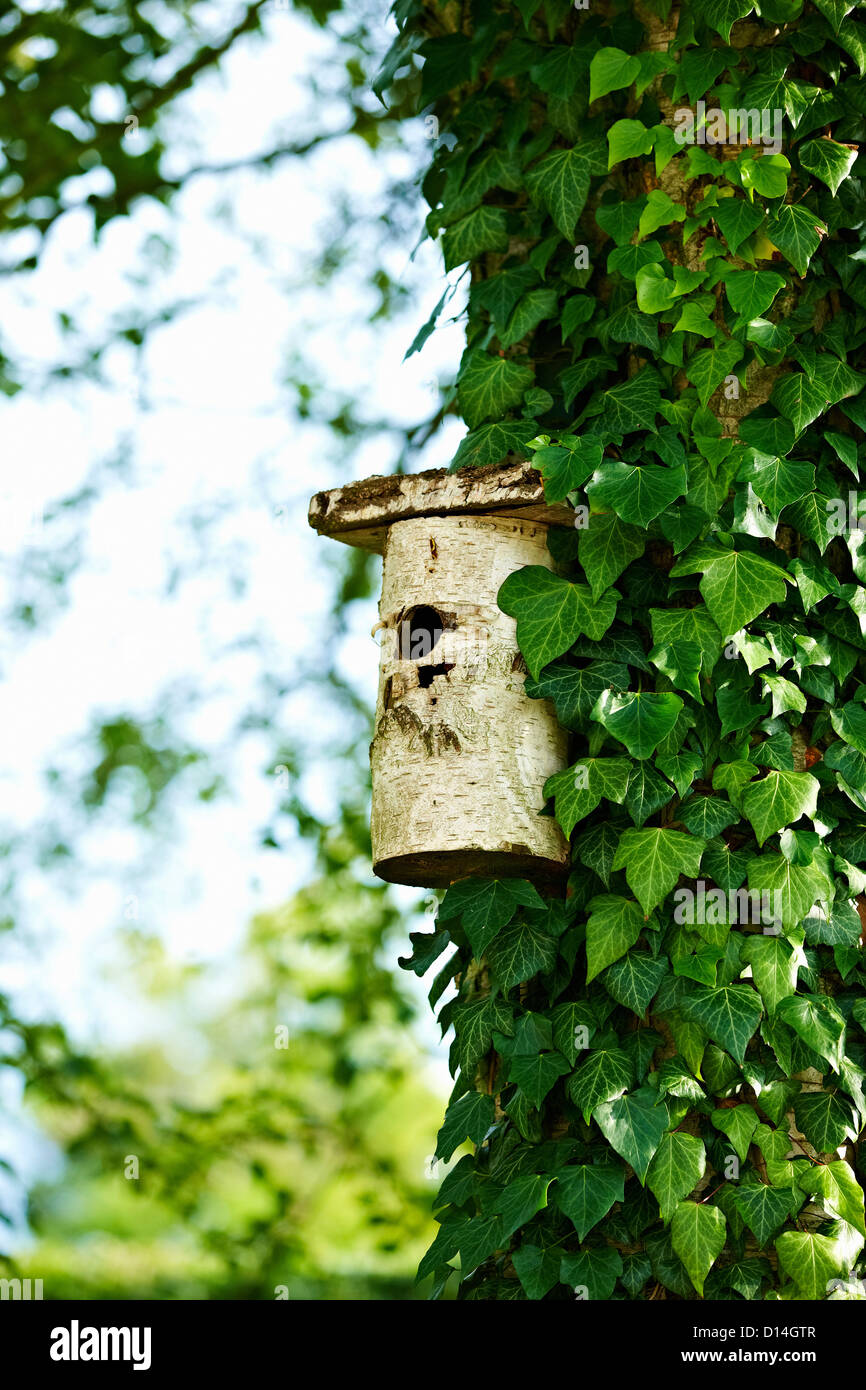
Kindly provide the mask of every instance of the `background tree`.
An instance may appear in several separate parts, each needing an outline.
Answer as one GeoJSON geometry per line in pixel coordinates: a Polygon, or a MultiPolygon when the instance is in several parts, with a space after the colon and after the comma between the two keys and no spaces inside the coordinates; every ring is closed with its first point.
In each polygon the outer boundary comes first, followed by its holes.
{"type": "MultiPolygon", "coordinates": [[[[332,569],[333,602],[304,651],[288,651],[259,623],[225,640],[213,659],[217,673],[242,648],[256,664],[246,694],[218,740],[190,733],[192,717],[207,708],[206,671],[190,668],[164,689],[141,662],[142,702],[116,706],[103,697],[74,739],[54,749],[45,773],[47,812],[34,818],[4,798],[0,831],[4,885],[4,959],[16,978],[0,999],[0,1076],[14,1102],[3,1128],[23,1128],[19,1094],[41,1133],[55,1140],[63,1162],[34,1187],[30,1159],[0,1173],[0,1219],[16,1224],[15,1257],[2,1268],[45,1278],[46,1297],[272,1297],[278,1284],[295,1296],[412,1296],[411,1276],[429,1224],[429,1153],[436,1109],[412,1029],[417,999],[389,969],[405,944],[396,897],[371,881],[365,805],[370,714],[342,656],[356,606],[372,594],[373,566],[349,555],[332,569]],[[249,840],[278,857],[291,852],[300,832],[312,867],[310,886],[279,913],[261,914],[228,965],[181,962],[150,922],[120,925],[108,985],[93,965],[86,1003],[94,1026],[86,1039],[46,1014],[34,983],[50,972],[37,903],[44,884],[61,880],[71,904],[95,872],[82,847],[96,839],[112,843],[120,824],[137,832],[142,881],[157,873],[174,836],[199,805],[231,801],[238,791],[237,748],[257,739],[256,774],[277,792],[249,840]],[[127,1044],[99,1035],[102,1002],[110,993],[142,1028],[127,1044]],[[310,796],[302,774],[316,752],[331,771],[332,811],[310,796]],[[316,693],[319,723],[299,728],[291,703],[316,693]],[[23,1216],[36,1243],[25,1255],[19,1242],[23,1216]],[[274,1028],[288,1024],[289,1048],[274,1048],[274,1028]],[[132,1156],[141,1175],[125,1175],[132,1156]]],[[[173,265],[175,226],[163,220],[130,272],[129,295],[99,318],[100,273],[75,307],[57,303],[48,345],[37,355],[22,340],[16,306],[35,288],[70,220],[88,218],[99,258],[111,265],[110,240],[144,210],[175,209],[185,191],[205,185],[225,192],[215,220],[234,229],[243,170],[278,173],[342,141],[352,169],[373,149],[384,173],[380,186],[343,191],[296,279],[279,282],[285,298],[321,286],[310,338],[342,300],[383,339],[391,321],[412,313],[418,287],[402,270],[417,238],[419,214],[412,188],[421,133],[401,133],[410,93],[399,83],[385,110],[370,84],[389,42],[384,5],[298,5],[319,45],[302,121],[273,110],[274,139],[240,156],[216,161],[202,154],[187,100],[238,54],[272,42],[285,18],[277,5],[137,5],[8,6],[0,23],[0,116],[5,152],[0,189],[0,256],[8,305],[2,339],[2,388],[49,408],[58,392],[112,386],[121,362],[132,371],[141,425],[149,413],[148,348],[158,334],[198,307],[190,296],[157,293],[173,265]]],[[[93,413],[92,467],[83,484],[60,484],[36,536],[2,552],[5,678],[75,604],[75,581],[85,569],[93,514],[105,498],[135,483],[139,465],[135,434],[113,446],[104,416],[93,413]]],[[[286,356],[282,400],[295,457],[315,443],[325,467],[356,471],[355,452],[373,447],[388,464],[411,466],[440,414],[438,401],[414,423],[381,415],[314,362],[305,328],[286,356]]],[[[179,517],[186,543],[165,582],[164,604],[182,604],[202,576],[222,571],[228,595],[248,584],[248,555],[221,547],[213,522],[227,506],[213,491],[209,506],[179,517]]],[[[274,248],[306,229],[281,222],[242,251],[286,274],[274,248]]],[[[238,457],[252,475],[236,492],[268,509],[285,536],[285,494],[262,492],[246,451],[238,457]]],[[[35,451],[9,451],[7,480],[27,472],[35,451]]],[[[123,893],[140,890],[119,865],[114,876],[123,893]]],[[[179,485],[188,458],[177,450],[179,485]]]]}

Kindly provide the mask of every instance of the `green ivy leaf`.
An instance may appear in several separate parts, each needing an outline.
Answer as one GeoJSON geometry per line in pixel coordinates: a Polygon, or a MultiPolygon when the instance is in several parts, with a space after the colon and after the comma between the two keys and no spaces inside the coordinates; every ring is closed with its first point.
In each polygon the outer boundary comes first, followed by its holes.
{"type": "Polygon", "coordinates": [[[533,677],[537,679],[542,668],[569,649],[579,636],[584,635],[595,641],[599,640],[610,626],[615,614],[619,597],[608,591],[596,603],[588,586],[571,583],[542,566],[534,565],[517,571],[505,580],[498,593],[497,600],[502,611],[516,619],[518,643],[533,677]]]}
{"type": "Polygon", "coordinates": [[[605,172],[603,142],[593,141],[584,144],[579,144],[568,150],[556,150],[544,156],[539,163],[527,172],[527,186],[531,196],[547,210],[561,234],[570,241],[573,237],[576,224],[586,204],[592,176],[605,172]]]}
{"type": "Polygon", "coordinates": [[[650,1162],[658,1149],[667,1128],[667,1114],[664,1106],[656,1103],[656,1094],[646,1087],[617,1099],[600,1105],[593,1111],[593,1118],[610,1145],[633,1169],[641,1184],[645,1183],[650,1162]]]}
{"type": "Polygon", "coordinates": [[[458,380],[458,394],[463,414],[470,428],[474,428],[492,416],[501,416],[509,409],[519,405],[525,392],[534,380],[533,368],[508,359],[492,356],[479,349],[470,349],[464,356],[458,380]]]}
{"type": "Polygon", "coordinates": [[[644,532],[622,520],[615,513],[596,513],[591,515],[588,527],[579,533],[578,552],[580,563],[590,583],[594,599],[598,599],[618,578],[631,562],[643,554],[646,540],[644,532]]]}
{"type": "Polygon", "coordinates": [[[495,1118],[495,1108],[493,1096],[472,1090],[449,1106],[438,1136],[435,1156],[446,1162],[450,1161],[455,1150],[468,1138],[476,1145],[480,1145],[495,1118]]]}
{"type": "Polygon", "coordinates": [[[793,1282],[800,1296],[805,1299],[820,1300],[826,1297],[828,1281],[844,1272],[837,1246],[830,1238],[810,1232],[788,1231],[775,1241],[780,1266],[793,1282]]]}
{"type": "Polygon", "coordinates": [[[536,921],[525,919],[514,923],[500,932],[488,949],[488,956],[495,980],[505,990],[530,979],[538,973],[552,969],[557,957],[557,941],[536,921]]]}
{"type": "Polygon", "coordinates": [[[742,798],[743,813],[753,826],[759,847],[771,835],[796,822],[804,815],[814,820],[817,814],[817,801],[820,785],[811,774],[782,771],[769,771],[763,779],[748,786],[742,798]]]}
{"type": "Polygon", "coordinates": [[[683,701],[674,693],[632,692],[620,695],[607,691],[600,696],[591,717],[598,722],[615,738],[624,744],[633,757],[641,759],[648,758],[673,729],[683,706],[683,701]]]}
{"type": "Polygon", "coordinates": [[[611,895],[603,895],[591,900],[590,914],[587,924],[587,983],[607,966],[618,959],[636,943],[646,923],[637,902],[611,895]]]}
{"type": "Polygon", "coordinates": [[[706,1276],[725,1245],[726,1221],[722,1211],[712,1205],[683,1201],[678,1205],[671,1222],[671,1236],[674,1250],[683,1263],[696,1290],[703,1297],[704,1283],[706,1276]]]}
{"type": "Polygon", "coordinates": [[[638,60],[615,46],[599,49],[594,55],[590,64],[590,104],[613,91],[630,86],[636,79],[640,71],[640,64],[638,60]]]}
{"type": "Polygon", "coordinates": [[[796,1209],[796,1200],[789,1189],[779,1189],[757,1183],[732,1187],[732,1199],[739,1213],[761,1247],[766,1247],[774,1235],[796,1209]]]}
{"type": "Polygon", "coordinates": [[[834,1071],[839,1072],[844,1055],[845,1022],[843,1017],[830,999],[824,996],[798,995],[780,1001],[775,1012],[813,1051],[827,1060],[834,1071]]]}
{"type": "Polygon", "coordinates": [[[590,814],[603,798],[618,803],[622,801],[626,793],[630,771],[628,760],[621,758],[583,758],[572,767],[550,777],[544,787],[544,797],[554,796],[556,819],[568,837],[576,825],[590,814]]]}
{"type": "Polygon", "coordinates": [[[739,1063],[743,1062],[747,1045],[756,1030],[763,1011],[761,1001],[757,993],[747,985],[728,985],[713,989],[697,989],[683,998],[680,1009],[685,1019],[698,1024],[714,1042],[727,1051],[739,1063]]]}
{"type": "Polygon", "coordinates": [[[543,911],[546,904],[529,881],[517,879],[491,880],[467,879],[454,884],[448,889],[438,912],[437,919],[439,923],[461,918],[476,959],[480,959],[490,943],[521,907],[543,911]]]}
{"type": "Polygon", "coordinates": [[[662,1221],[668,1224],[682,1199],[692,1192],[703,1177],[706,1166],[706,1155],[703,1142],[696,1136],[678,1131],[665,1135],[649,1167],[647,1178],[647,1184],[658,1202],[662,1221]]]}
{"type": "Polygon", "coordinates": [[[670,468],[647,464],[634,466],[621,462],[602,463],[585,490],[594,507],[610,507],[622,521],[644,527],[687,490],[687,481],[684,467],[670,468]]]}
{"type": "Polygon", "coordinates": [[[580,1064],[567,1084],[568,1094],[586,1122],[599,1105],[616,1100],[628,1089],[633,1079],[633,1066],[627,1054],[620,1049],[599,1048],[592,1051],[586,1060],[580,1064]]]}
{"type": "Polygon", "coordinates": [[[574,1225],[581,1243],[585,1239],[588,1232],[606,1216],[616,1202],[622,1202],[624,1198],[624,1170],[610,1165],[592,1164],[584,1164],[574,1167],[567,1167],[557,1172],[555,1195],[557,1204],[574,1225]]]}
{"type": "Polygon", "coordinates": [[[808,141],[799,147],[798,154],[801,165],[827,185],[835,196],[841,184],[848,176],[857,158],[858,150],[856,146],[843,145],[826,136],[808,141]]]}
{"type": "Polygon", "coordinates": [[[602,975],[602,983],[611,997],[638,1017],[643,1017],[669,968],[666,957],[654,957],[646,952],[630,950],[623,958],[610,966],[602,975]]]}
{"type": "Polygon", "coordinates": [[[697,876],[705,841],[684,833],[661,828],[626,829],[621,836],[614,862],[614,869],[624,868],[629,885],[647,914],[660,903],[676,884],[682,872],[691,877],[697,876]]]}
{"type": "Polygon", "coordinates": [[[559,1078],[571,1070],[569,1063],[557,1052],[550,1052],[528,1057],[518,1056],[510,1058],[509,1081],[518,1085],[534,1107],[539,1108],[545,1098],[559,1078]]]}

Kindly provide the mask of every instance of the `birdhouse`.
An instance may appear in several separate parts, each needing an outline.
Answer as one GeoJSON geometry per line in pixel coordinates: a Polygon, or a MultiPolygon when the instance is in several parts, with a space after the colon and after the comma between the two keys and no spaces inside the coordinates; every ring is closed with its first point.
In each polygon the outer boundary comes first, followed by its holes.
{"type": "Polygon", "coordinates": [[[309,524],[320,533],[384,556],[379,622],[373,630],[379,646],[379,679],[374,738],[371,745],[373,870],[389,882],[440,888],[468,876],[557,878],[567,870],[568,845],[553,817],[542,816],[544,781],[567,764],[567,738],[549,701],[529,699],[524,690],[526,668],[518,648],[515,621],[497,607],[497,592],[508,575],[527,565],[554,566],[546,539],[551,524],[571,525],[572,513],[564,506],[546,506],[538,472],[523,464],[376,477],[315,495],[310,505],[309,524]]]}

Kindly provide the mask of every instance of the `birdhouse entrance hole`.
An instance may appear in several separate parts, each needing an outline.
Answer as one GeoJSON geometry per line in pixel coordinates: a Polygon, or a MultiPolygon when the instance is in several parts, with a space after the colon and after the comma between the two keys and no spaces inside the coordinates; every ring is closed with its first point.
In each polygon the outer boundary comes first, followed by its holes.
{"type": "Polygon", "coordinates": [[[429,655],[438,643],[443,633],[444,625],[439,613],[432,607],[421,605],[405,615],[400,625],[398,642],[400,659],[418,661],[429,655]]]}

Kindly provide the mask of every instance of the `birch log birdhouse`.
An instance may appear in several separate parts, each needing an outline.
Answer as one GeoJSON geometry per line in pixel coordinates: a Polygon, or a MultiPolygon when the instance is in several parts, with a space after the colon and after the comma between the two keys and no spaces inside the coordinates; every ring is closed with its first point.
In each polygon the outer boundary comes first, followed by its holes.
{"type": "Polygon", "coordinates": [[[371,746],[372,794],[371,828],[374,872],[385,881],[438,888],[468,876],[558,877],[567,870],[568,846],[553,817],[541,815],[545,779],[567,765],[567,736],[548,701],[529,699],[524,690],[526,668],[518,648],[515,621],[497,607],[497,592],[508,575],[527,565],[554,566],[546,542],[550,524],[571,525],[570,509],[545,505],[540,476],[527,464],[376,477],[316,495],[310,504],[309,523],[319,533],[383,555],[383,578],[378,623],[373,631],[379,645],[379,680],[374,736],[371,746]]]}

